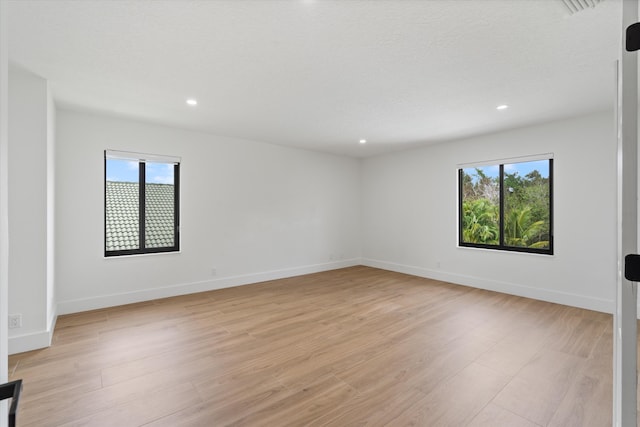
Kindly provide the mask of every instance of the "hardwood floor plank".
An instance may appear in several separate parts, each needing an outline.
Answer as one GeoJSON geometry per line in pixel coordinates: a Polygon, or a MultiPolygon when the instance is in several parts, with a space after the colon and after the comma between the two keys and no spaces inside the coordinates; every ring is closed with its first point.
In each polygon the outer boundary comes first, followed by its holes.
{"type": "Polygon", "coordinates": [[[605,333],[609,326],[607,322],[595,319],[585,318],[581,316],[576,316],[571,318],[571,322],[563,327],[558,329],[551,337],[551,341],[546,347],[581,357],[589,357],[601,335],[605,333]]]}
{"type": "Polygon", "coordinates": [[[311,421],[307,425],[316,427],[323,426],[339,427],[348,426],[383,426],[396,419],[414,404],[424,398],[425,394],[409,386],[405,383],[399,383],[394,385],[372,389],[363,393],[359,392],[348,401],[340,404],[311,421]]]}
{"type": "Polygon", "coordinates": [[[299,426],[307,424],[334,408],[348,401],[357,395],[357,391],[344,382],[331,375],[327,375],[308,385],[300,391],[291,394],[273,404],[252,413],[230,424],[234,426],[242,426],[246,425],[257,426],[299,426]]]}
{"type": "Polygon", "coordinates": [[[586,361],[579,357],[551,350],[543,350],[512,379],[509,383],[496,397],[494,402],[500,406],[540,425],[547,425],[565,397],[574,381],[577,381],[586,361]]]}
{"type": "Polygon", "coordinates": [[[457,374],[446,381],[439,387],[435,388],[422,399],[414,404],[399,417],[389,422],[389,426],[419,425],[424,426],[461,426],[466,425],[479,414],[482,410],[507,383],[509,379],[508,375],[501,374],[476,363],[472,363],[457,374]]]}
{"type": "Polygon", "coordinates": [[[498,426],[521,427],[540,427],[539,425],[527,420],[492,403],[489,403],[468,425],[468,427],[491,427],[498,426]]]}
{"type": "MultiPolygon", "coordinates": [[[[231,385],[231,392],[227,396],[227,390],[223,388],[216,396],[195,405],[190,406],[172,414],[144,425],[150,427],[196,427],[223,426],[228,425],[242,418],[282,400],[286,397],[293,395],[292,391],[272,379],[262,378],[259,383],[253,382],[231,385]]],[[[206,396],[213,390],[209,389],[202,393],[206,396]]]]}
{"type": "Polygon", "coordinates": [[[194,389],[188,384],[179,384],[170,390],[151,391],[142,398],[132,399],[120,405],[109,408],[79,419],[63,424],[64,427],[111,427],[115,426],[124,427],[145,425],[156,419],[162,418],[200,401],[194,389]]]}
{"type": "MultiPolygon", "coordinates": [[[[75,394],[73,399],[69,399],[69,393],[58,393],[35,399],[21,407],[20,420],[21,425],[28,426],[59,426],[88,418],[92,418],[98,414],[122,407],[133,401],[145,401],[159,395],[171,396],[176,388],[173,369],[165,372],[139,377],[110,386],[100,388],[89,392],[75,394]]],[[[187,387],[192,390],[191,394],[199,399],[195,390],[190,384],[179,384],[179,387],[187,387]]],[[[27,390],[25,386],[25,395],[27,390]]]]}
{"type": "Polygon", "coordinates": [[[586,425],[595,426],[610,426],[612,421],[612,407],[606,403],[611,397],[611,392],[613,385],[611,381],[604,381],[585,375],[581,375],[571,386],[569,390],[558,409],[548,424],[549,427],[578,427],[586,425]]]}
{"type": "Polygon", "coordinates": [[[529,329],[524,331],[519,330],[517,334],[511,333],[505,338],[488,351],[482,354],[476,359],[478,363],[497,371],[510,375],[514,375],[519,372],[522,368],[531,362],[532,360],[541,349],[548,338],[548,332],[544,330],[534,329],[529,329]]]}

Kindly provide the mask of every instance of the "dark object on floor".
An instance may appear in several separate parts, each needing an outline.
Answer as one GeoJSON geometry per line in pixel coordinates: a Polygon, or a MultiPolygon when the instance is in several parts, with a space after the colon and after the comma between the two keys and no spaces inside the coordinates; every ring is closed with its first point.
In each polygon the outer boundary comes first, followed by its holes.
{"type": "Polygon", "coordinates": [[[12,400],[9,410],[8,419],[8,427],[15,427],[16,423],[16,414],[19,401],[20,393],[22,389],[22,380],[21,379],[14,381],[10,382],[0,385],[0,400],[11,398],[12,400]]]}

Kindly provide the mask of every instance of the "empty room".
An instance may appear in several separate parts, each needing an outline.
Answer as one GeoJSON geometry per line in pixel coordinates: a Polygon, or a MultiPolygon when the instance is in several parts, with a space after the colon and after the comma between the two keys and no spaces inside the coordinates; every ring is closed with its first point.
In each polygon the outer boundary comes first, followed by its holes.
{"type": "Polygon", "coordinates": [[[0,0],[0,330],[0,425],[35,426],[631,426],[637,422],[637,309],[634,264],[625,271],[624,257],[637,251],[637,53],[630,48],[640,37],[623,29],[639,20],[636,0],[0,0]]]}

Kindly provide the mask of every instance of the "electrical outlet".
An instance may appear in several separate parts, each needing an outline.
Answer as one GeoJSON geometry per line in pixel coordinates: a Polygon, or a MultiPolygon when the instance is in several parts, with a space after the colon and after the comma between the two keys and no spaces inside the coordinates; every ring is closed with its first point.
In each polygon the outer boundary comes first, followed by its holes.
{"type": "Polygon", "coordinates": [[[9,329],[13,329],[22,327],[22,319],[21,314],[16,314],[14,315],[9,315],[8,322],[8,327],[9,329]]]}
{"type": "Polygon", "coordinates": [[[217,269],[214,267],[212,267],[211,270],[211,276],[216,276],[217,274],[217,269]]]}

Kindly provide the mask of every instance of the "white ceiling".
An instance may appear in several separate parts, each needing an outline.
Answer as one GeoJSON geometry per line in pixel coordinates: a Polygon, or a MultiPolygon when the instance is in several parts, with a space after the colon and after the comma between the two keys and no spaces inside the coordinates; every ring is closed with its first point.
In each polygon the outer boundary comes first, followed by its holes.
{"type": "Polygon", "coordinates": [[[10,60],[48,79],[59,107],[96,111],[224,135],[361,157],[612,108],[615,99],[614,62],[619,54],[621,0],[607,0],[590,9],[571,15],[560,0],[201,0],[39,1],[11,0],[9,12],[10,60]],[[187,97],[197,97],[199,104],[196,108],[185,105],[187,97]],[[512,107],[500,112],[494,107],[504,103],[512,107]],[[369,141],[364,146],[357,142],[363,137],[369,141]]]}

